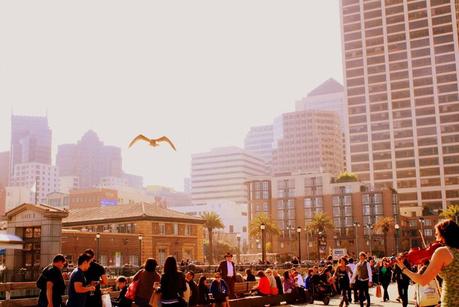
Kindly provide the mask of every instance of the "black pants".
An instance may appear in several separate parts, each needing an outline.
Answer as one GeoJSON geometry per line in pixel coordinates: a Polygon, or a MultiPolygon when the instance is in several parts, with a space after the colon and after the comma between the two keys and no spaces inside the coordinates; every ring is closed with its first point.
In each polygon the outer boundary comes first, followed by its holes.
{"type": "Polygon", "coordinates": [[[339,293],[342,294],[342,298],[340,302],[340,306],[342,306],[343,302],[346,306],[348,306],[350,301],[349,301],[347,296],[348,292],[349,290],[350,292],[349,284],[346,284],[340,283],[340,288],[339,293]]]}
{"type": "Polygon", "coordinates": [[[403,307],[407,307],[408,303],[408,291],[409,283],[405,283],[399,282],[397,280],[397,285],[399,294],[402,301],[402,305],[403,307]]]}
{"type": "Polygon", "coordinates": [[[357,280],[355,285],[357,286],[359,292],[359,296],[360,306],[363,307],[364,307],[364,302],[366,298],[367,303],[367,306],[370,306],[369,284],[369,282],[367,281],[363,281],[357,280]]]}
{"type": "Polygon", "coordinates": [[[354,283],[353,288],[353,289],[350,288],[346,291],[348,291],[348,299],[351,304],[352,301],[352,291],[354,294],[354,302],[357,302],[358,300],[357,286],[354,283]]]}
{"type": "Polygon", "coordinates": [[[383,301],[389,300],[388,288],[389,284],[383,283],[382,282],[382,286],[384,290],[383,299],[383,301]]]}

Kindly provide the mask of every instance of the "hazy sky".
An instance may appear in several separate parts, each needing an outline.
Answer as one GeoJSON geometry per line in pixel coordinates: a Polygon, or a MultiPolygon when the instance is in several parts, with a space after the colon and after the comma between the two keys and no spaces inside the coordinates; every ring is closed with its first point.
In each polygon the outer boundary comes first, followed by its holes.
{"type": "Polygon", "coordinates": [[[10,114],[33,115],[47,115],[53,134],[53,161],[59,144],[74,143],[89,129],[93,129],[106,144],[122,147],[124,171],[144,176],[144,184],[160,184],[183,190],[183,178],[190,175],[191,154],[206,151],[213,147],[232,145],[242,146],[245,135],[251,126],[270,123],[280,113],[294,110],[294,102],[303,97],[312,89],[330,77],[342,81],[339,0],[257,1],[212,1],[0,1],[0,151],[8,150],[10,139],[10,114]],[[154,149],[143,144],[127,150],[127,144],[138,132],[152,137],[167,135],[176,143],[177,153],[167,146],[154,149]]]}

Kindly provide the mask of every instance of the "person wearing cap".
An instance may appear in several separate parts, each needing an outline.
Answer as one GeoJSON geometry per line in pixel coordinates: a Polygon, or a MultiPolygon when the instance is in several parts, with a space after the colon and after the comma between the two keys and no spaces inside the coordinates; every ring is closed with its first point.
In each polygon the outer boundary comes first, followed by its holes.
{"type": "Polygon", "coordinates": [[[233,256],[232,254],[228,252],[225,256],[225,260],[220,263],[218,269],[218,273],[219,271],[222,277],[222,278],[226,283],[227,284],[229,289],[229,293],[228,294],[230,298],[235,298],[234,288],[236,277],[236,271],[234,262],[232,260],[233,256]]]}

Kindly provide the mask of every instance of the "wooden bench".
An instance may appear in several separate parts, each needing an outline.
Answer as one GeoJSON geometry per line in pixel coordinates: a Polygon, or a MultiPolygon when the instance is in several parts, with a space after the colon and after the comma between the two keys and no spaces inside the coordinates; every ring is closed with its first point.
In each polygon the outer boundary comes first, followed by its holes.
{"type": "Polygon", "coordinates": [[[251,281],[253,282],[236,282],[234,285],[234,291],[237,296],[247,296],[253,288],[257,286],[259,282],[255,281],[251,281]]]}

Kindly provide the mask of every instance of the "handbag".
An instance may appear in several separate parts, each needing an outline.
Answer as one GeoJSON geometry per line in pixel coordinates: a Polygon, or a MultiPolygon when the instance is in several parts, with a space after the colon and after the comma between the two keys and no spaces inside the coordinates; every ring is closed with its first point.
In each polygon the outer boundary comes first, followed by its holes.
{"type": "Polygon", "coordinates": [[[375,295],[377,298],[381,298],[382,296],[381,286],[379,285],[376,286],[376,291],[375,295]]]}
{"type": "Polygon", "coordinates": [[[128,288],[126,292],[125,297],[126,298],[132,301],[134,301],[136,296],[137,289],[139,282],[139,280],[138,280],[131,282],[131,283],[128,288]]]}
{"type": "Polygon", "coordinates": [[[422,307],[423,306],[427,306],[436,305],[440,301],[440,297],[435,278],[425,286],[421,286],[420,284],[416,284],[416,300],[418,305],[422,307]]]}
{"type": "Polygon", "coordinates": [[[161,293],[155,290],[154,290],[149,302],[149,304],[153,307],[158,307],[160,306],[161,294],[161,293]]]}

